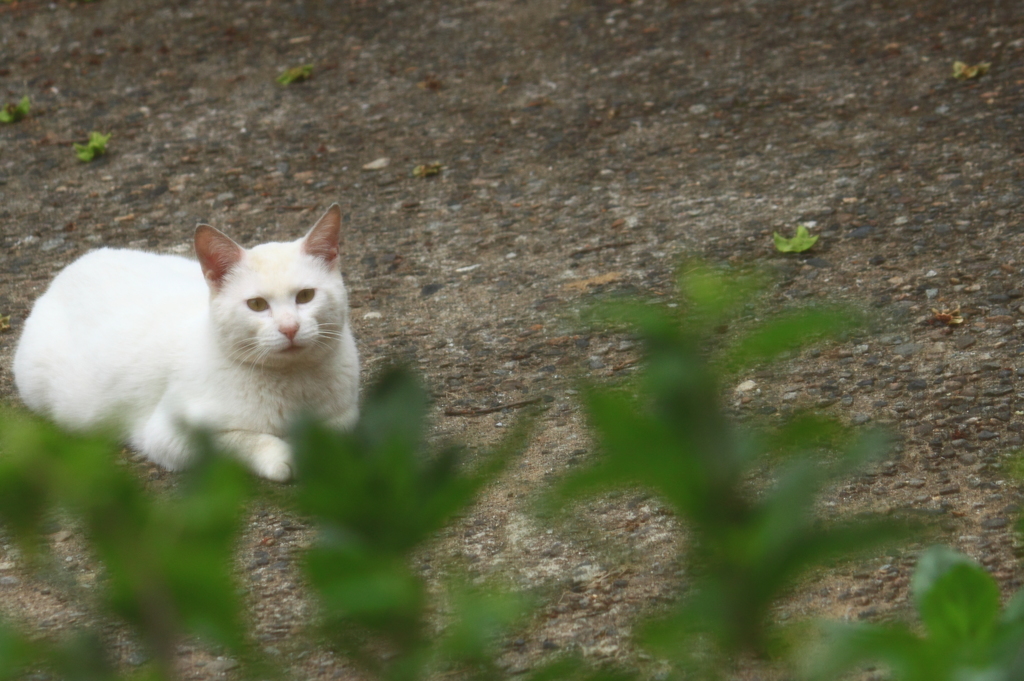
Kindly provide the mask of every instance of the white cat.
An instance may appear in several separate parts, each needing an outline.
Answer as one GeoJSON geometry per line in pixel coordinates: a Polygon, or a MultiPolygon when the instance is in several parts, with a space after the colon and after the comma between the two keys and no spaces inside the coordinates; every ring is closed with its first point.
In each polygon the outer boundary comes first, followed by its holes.
{"type": "Polygon", "coordinates": [[[306,410],[338,427],[349,428],[358,419],[358,356],[349,324],[347,293],[339,269],[340,208],[335,203],[302,240],[286,243],[268,243],[246,250],[214,228],[200,224],[194,236],[199,262],[176,256],[109,248],[90,252],[60,272],[28,316],[14,359],[14,379],[24,403],[71,430],[112,427],[124,434],[130,445],[158,464],[174,471],[186,466],[192,457],[191,432],[198,427],[210,430],[221,447],[234,452],[260,476],[283,482],[293,476],[292,450],[284,440],[291,418],[306,410]]]}

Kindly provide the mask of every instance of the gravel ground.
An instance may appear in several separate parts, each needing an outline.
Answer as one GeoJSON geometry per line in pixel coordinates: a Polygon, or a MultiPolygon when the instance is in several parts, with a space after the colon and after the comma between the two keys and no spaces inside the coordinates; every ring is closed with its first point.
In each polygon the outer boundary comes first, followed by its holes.
{"type": "MultiPolygon", "coordinates": [[[[737,418],[778,419],[800,407],[817,405],[856,424],[890,424],[901,439],[893,459],[833,490],[822,502],[823,515],[911,508],[938,517],[943,540],[981,560],[1010,592],[1022,584],[1012,530],[1021,496],[1002,468],[1024,434],[1023,227],[1024,17],[1017,2],[668,0],[293,1],[21,2],[0,5],[0,98],[6,103],[31,95],[32,116],[0,130],[0,315],[10,315],[10,329],[0,335],[0,398],[14,400],[9,358],[31,304],[59,268],[99,244],[187,254],[195,223],[208,222],[247,244],[297,237],[331,202],[341,202],[347,220],[343,262],[367,376],[396,355],[417,364],[437,396],[436,434],[486,447],[516,414],[446,415],[543,397],[551,404],[525,457],[478,505],[417,559],[429,580],[457,563],[545,596],[538,617],[503,648],[502,665],[515,674],[564,651],[659,671],[629,640],[634,617],[676,597],[680,531],[657,500],[629,493],[584,504],[564,523],[547,525],[532,515],[530,503],[548,483],[592,453],[572,387],[580,376],[613,380],[634,371],[635,349],[629,339],[585,332],[572,322],[573,306],[602,293],[669,295],[676,266],[684,255],[777,271],[767,299],[776,307],[802,300],[846,300],[873,310],[877,332],[811,351],[745,377],[754,387],[727,395],[737,418]],[[809,255],[788,258],[774,252],[770,234],[808,222],[821,238],[809,255]],[[94,130],[113,134],[107,156],[80,164],[69,146],[94,130]],[[953,61],[992,62],[989,74],[964,82],[951,78],[953,61]],[[314,65],[312,80],[284,87],[273,81],[280,71],[301,64],[314,65]],[[948,326],[934,314],[958,309],[964,323],[948,326]],[[441,163],[437,176],[415,177],[414,166],[441,163]]],[[[238,578],[247,590],[254,639],[299,679],[359,678],[355,669],[302,633],[313,613],[291,556],[311,539],[302,521],[269,507],[255,509],[239,550],[238,578]]],[[[56,633],[97,619],[89,600],[98,570],[73,527],[54,529],[55,568],[45,577],[29,576],[10,547],[0,542],[0,611],[33,629],[56,633]]],[[[919,545],[814,576],[779,607],[779,618],[884,619],[907,612],[907,583],[919,545]]],[[[179,648],[183,679],[223,678],[235,665],[196,641],[179,648]]],[[[112,622],[103,629],[126,669],[147,659],[130,633],[112,622]]],[[[135,460],[138,472],[156,491],[174,488],[174,476],[135,460]]],[[[742,678],[776,678],[779,672],[754,666],[739,670],[742,678]]]]}

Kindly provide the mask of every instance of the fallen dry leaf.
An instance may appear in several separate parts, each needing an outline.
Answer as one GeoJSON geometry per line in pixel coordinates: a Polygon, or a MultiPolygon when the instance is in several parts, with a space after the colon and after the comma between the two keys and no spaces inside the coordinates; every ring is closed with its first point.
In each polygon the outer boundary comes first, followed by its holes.
{"type": "Polygon", "coordinates": [[[417,86],[421,89],[435,92],[442,89],[443,85],[442,81],[434,75],[428,75],[424,80],[417,83],[417,86]]]}
{"type": "Polygon", "coordinates": [[[565,288],[576,290],[581,292],[586,290],[589,286],[597,286],[614,282],[619,281],[623,278],[623,272],[610,272],[585,279],[569,282],[565,284],[565,288]]]}
{"type": "Polygon", "coordinates": [[[952,326],[962,324],[964,320],[962,318],[959,304],[957,307],[951,310],[945,309],[941,311],[934,308],[930,309],[933,315],[926,323],[934,325],[944,324],[948,326],[952,326]]]}

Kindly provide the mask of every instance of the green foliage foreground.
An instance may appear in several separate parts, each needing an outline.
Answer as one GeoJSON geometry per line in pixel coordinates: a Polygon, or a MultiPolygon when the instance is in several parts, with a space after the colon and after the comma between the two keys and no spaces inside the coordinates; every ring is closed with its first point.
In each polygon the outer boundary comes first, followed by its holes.
{"type": "MultiPolygon", "coordinates": [[[[643,340],[646,356],[643,372],[633,385],[584,386],[583,400],[599,451],[591,467],[566,478],[544,497],[548,507],[572,513],[587,497],[618,488],[641,488],[657,494],[688,530],[682,560],[688,580],[676,605],[637,628],[636,643],[668,662],[673,678],[722,678],[742,656],[805,659],[801,673],[812,679],[833,679],[861,664],[882,662],[902,681],[1006,680],[1024,678],[1024,596],[1000,610],[998,589],[989,574],[968,558],[939,546],[923,553],[911,586],[921,625],[823,625],[814,655],[771,620],[771,609],[802,575],[906,535],[908,528],[872,516],[827,523],[813,513],[819,491],[886,451],[884,436],[852,430],[821,416],[799,415],[776,427],[738,426],[719,406],[724,381],[756,363],[852,328],[857,320],[848,310],[812,309],[771,316],[765,322],[739,322],[760,282],[696,267],[679,280],[684,296],[676,308],[635,303],[600,307],[594,323],[622,325],[643,340]],[[720,333],[730,325],[748,329],[734,340],[720,333]]],[[[411,567],[411,556],[470,505],[528,443],[529,417],[491,452],[468,459],[460,447],[432,448],[425,442],[426,392],[412,374],[395,368],[366,393],[362,420],[354,431],[340,434],[312,421],[297,424],[294,437],[299,482],[268,496],[299,511],[318,532],[301,565],[318,607],[317,638],[362,664],[378,677],[406,681],[455,672],[459,678],[497,678],[497,643],[514,629],[530,626],[526,600],[495,589],[470,588],[456,579],[442,585],[444,608],[411,567]]],[[[241,673],[268,679],[276,673],[243,633],[245,616],[235,591],[232,556],[248,504],[268,493],[227,457],[206,456],[171,495],[148,494],[130,471],[116,463],[118,448],[107,439],[70,437],[38,421],[6,414],[0,421],[0,519],[31,566],[46,553],[41,529],[57,512],[75,519],[103,567],[99,603],[108,616],[130,624],[154,656],[144,669],[125,676],[105,658],[99,632],[84,630],[57,640],[0,626],[0,681],[44,669],[63,679],[172,678],[175,644],[192,635],[222,647],[243,662],[241,673]]],[[[627,670],[597,669],[567,657],[532,673],[533,680],[633,678],[627,670]]]]}

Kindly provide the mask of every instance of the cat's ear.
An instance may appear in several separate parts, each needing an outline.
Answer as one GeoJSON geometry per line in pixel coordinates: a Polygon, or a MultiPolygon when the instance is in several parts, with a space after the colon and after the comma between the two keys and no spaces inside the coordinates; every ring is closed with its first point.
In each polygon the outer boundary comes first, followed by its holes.
{"type": "Polygon", "coordinates": [[[329,266],[334,266],[339,256],[339,245],[341,225],[341,210],[339,205],[335,203],[329,207],[327,211],[317,222],[304,238],[302,247],[304,252],[325,261],[329,266]]]}
{"type": "Polygon", "coordinates": [[[243,249],[225,234],[208,225],[200,224],[196,229],[194,240],[196,253],[200,263],[205,278],[209,285],[215,290],[219,289],[226,275],[241,259],[243,255],[243,249]]]}

